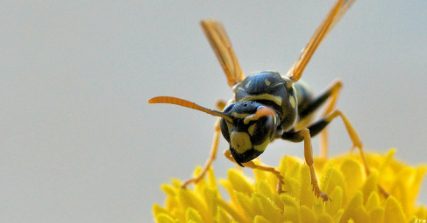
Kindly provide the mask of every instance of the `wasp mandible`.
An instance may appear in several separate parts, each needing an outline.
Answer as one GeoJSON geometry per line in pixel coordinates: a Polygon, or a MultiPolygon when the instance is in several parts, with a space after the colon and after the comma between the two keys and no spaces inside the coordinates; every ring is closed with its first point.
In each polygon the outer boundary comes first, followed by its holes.
{"type": "Polygon", "coordinates": [[[173,104],[204,112],[220,118],[215,123],[215,130],[210,155],[201,173],[197,176],[186,181],[182,187],[198,182],[204,176],[211,165],[217,154],[220,131],[229,144],[229,149],[225,151],[225,156],[230,160],[242,166],[258,169],[270,172],[278,177],[278,191],[282,188],[283,178],[278,170],[272,167],[256,163],[253,160],[263,153],[268,145],[275,139],[282,139],[294,142],[304,142],[304,158],[310,170],[311,182],[315,195],[326,201],[329,197],[320,190],[313,165],[313,156],[311,138],[322,132],[323,137],[322,155],[326,156],[327,141],[326,130],[327,125],[336,118],[341,118],[354,147],[359,149],[366,171],[369,175],[369,167],[367,163],[360,138],[347,117],[339,110],[335,108],[336,103],[342,85],[341,81],[334,82],[328,89],[318,96],[314,96],[306,86],[299,81],[305,68],[319,45],[326,35],[334,26],[354,1],[350,0],[338,0],[330,10],[328,14],[301,53],[299,58],[285,75],[272,71],[264,71],[245,76],[240,66],[229,39],[222,24],[214,20],[201,20],[201,26],[225,74],[228,83],[234,94],[233,98],[227,103],[221,101],[217,104],[218,110],[210,109],[180,98],[167,96],[160,96],[149,99],[149,103],[162,103],[173,104]],[[319,108],[326,104],[325,109],[319,120],[312,122],[313,115],[319,108]]]}

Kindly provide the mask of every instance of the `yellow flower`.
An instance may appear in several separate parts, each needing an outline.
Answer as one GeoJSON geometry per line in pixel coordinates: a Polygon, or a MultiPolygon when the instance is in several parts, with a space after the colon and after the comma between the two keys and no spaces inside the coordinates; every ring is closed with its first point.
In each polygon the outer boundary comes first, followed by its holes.
{"type": "MultiPolygon", "coordinates": [[[[275,190],[277,179],[274,175],[264,171],[255,170],[252,178],[245,176],[240,167],[232,168],[228,171],[227,179],[223,179],[218,182],[211,169],[205,178],[192,189],[181,189],[182,182],[174,179],[171,184],[162,184],[162,189],[166,194],[165,206],[153,205],[153,212],[156,222],[163,223],[188,222],[254,222],[259,223],[292,222],[299,223],[312,222],[327,223],[336,222],[345,223],[350,222],[359,223],[399,223],[403,222],[420,223],[427,223],[427,207],[417,206],[416,201],[427,166],[412,167],[393,159],[394,149],[384,155],[368,153],[367,158],[372,170],[370,176],[366,175],[358,154],[350,154],[326,160],[319,159],[315,161],[316,170],[320,179],[321,189],[327,193],[332,200],[325,202],[313,195],[308,166],[298,158],[286,156],[282,159],[278,168],[284,177],[284,193],[278,194],[275,190]],[[390,195],[386,198],[378,189],[377,185],[381,185],[390,195]],[[221,194],[219,184],[226,190],[227,194],[221,194]]],[[[201,168],[196,168],[195,175],[199,172],[201,168]]]]}

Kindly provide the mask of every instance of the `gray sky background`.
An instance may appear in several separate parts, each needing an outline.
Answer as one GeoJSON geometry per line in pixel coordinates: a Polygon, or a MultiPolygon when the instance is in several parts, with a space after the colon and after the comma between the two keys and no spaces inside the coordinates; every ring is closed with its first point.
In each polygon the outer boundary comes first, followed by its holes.
{"type": "MultiPolygon", "coordinates": [[[[207,106],[213,106],[218,98],[228,99],[231,95],[220,67],[198,25],[199,20],[206,18],[217,18],[225,24],[243,68],[247,73],[265,69],[286,72],[334,1],[278,1],[266,3],[262,1],[211,1],[139,1],[2,1],[0,9],[0,121],[0,201],[0,222],[151,222],[151,204],[162,203],[164,198],[158,186],[173,177],[187,179],[195,166],[203,164],[208,155],[214,119],[204,114],[171,106],[149,106],[146,102],[148,98],[158,95],[174,95],[189,99],[207,106]]],[[[323,42],[305,72],[304,79],[319,93],[337,78],[344,80],[344,89],[339,101],[339,108],[346,113],[360,133],[367,149],[385,153],[390,147],[398,147],[396,157],[413,165],[427,162],[426,136],[427,120],[426,86],[427,30],[427,0],[381,0],[375,1],[359,0],[323,42]]],[[[303,157],[302,145],[277,141],[261,156],[264,162],[275,165],[284,153],[303,157]]],[[[351,145],[339,120],[331,126],[331,154],[345,153],[351,145]]],[[[224,176],[227,168],[233,166],[220,155],[214,167],[218,176],[224,176]]],[[[425,182],[420,201],[427,204],[427,187],[425,182]]],[[[221,151],[228,147],[221,142],[221,151]]]]}

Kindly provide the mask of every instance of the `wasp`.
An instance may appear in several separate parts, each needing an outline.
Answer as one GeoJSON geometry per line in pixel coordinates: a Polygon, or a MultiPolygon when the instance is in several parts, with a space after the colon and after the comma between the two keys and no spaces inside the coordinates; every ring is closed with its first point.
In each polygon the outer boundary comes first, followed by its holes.
{"type": "Polygon", "coordinates": [[[337,118],[342,120],[354,147],[359,150],[366,171],[369,175],[369,167],[366,160],[361,139],[347,117],[340,110],[336,109],[336,104],[342,85],[342,81],[336,81],[320,95],[314,96],[311,90],[305,85],[299,81],[305,68],[321,42],[352,4],[354,0],[337,0],[308,43],[302,51],[298,59],[285,75],[272,71],[262,71],[246,76],[241,68],[228,36],[222,24],[214,20],[201,20],[201,26],[224,72],[229,86],[233,92],[233,98],[227,102],[221,101],[217,103],[218,110],[210,109],[180,98],[168,96],[160,96],[149,99],[149,103],[159,103],[174,104],[203,112],[220,118],[215,122],[213,141],[210,154],[201,173],[197,176],[186,181],[182,186],[185,187],[192,183],[196,183],[203,178],[215,159],[218,149],[220,132],[229,144],[229,148],[224,154],[229,160],[241,166],[267,171],[277,176],[278,180],[278,189],[280,193],[283,183],[283,176],[275,168],[252,161],[262,154],[270,143],[276,139],[281,139],[293,142],[304,142],[304,156],[306,163],[309,167],[314,194],[326,201],[329,199],[327,194],[320,190],[314,167],[311,138],[321,133],[322,139],[321,154],[326,158],[327,148],[327,125],[337,118]],[[324,104],[325,110],[317,121],[312,121],[314,115],[324,104]]]}

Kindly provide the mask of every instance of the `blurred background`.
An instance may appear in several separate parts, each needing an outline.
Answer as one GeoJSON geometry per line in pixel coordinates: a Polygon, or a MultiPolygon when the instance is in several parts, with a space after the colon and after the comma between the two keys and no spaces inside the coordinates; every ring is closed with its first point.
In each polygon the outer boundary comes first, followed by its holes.
{"type": "MultiPolygon", "coordinates": [[[[173,95],[189,99],[212,108],[217,100],[232,97],[221,69],[198,24],[202,18],[216,18],[225,24],[243,69],[248,73],[265,69],[286,72],[334,2],[317,0],[269,2],[225,1],[206,2],[198,1],[138,1],[2,1],[0,9],[0,124],[0,222],[152,222],[151,207],[153,203],[163,203],[164,196],[159,186],[172,178],[187,179],[195,167],[204,163],[209,154],[214,118],[202,113],[173,106],[147,104],[148,98],[158,95],[173,95]]],[[[392,147],[397,147],[396,157],[414,165],[427,162],[426,69],[427,47],[427,2],[422,0],[403,1],[393,0],[366,1],[358,0],[321,45],[306,70],[303,78],[317,93],[323,90],[335,79],[344,80],[344,87],[338,105],[349,117],[359,132],[367,149],[384,153],[392,147]]],[[[288,154],[303,157],[303,145],[278,140],[272,144],[262,156],[264,162],[276,166],[281,156],[288,154]]],[[[330,127],[331,155],[347,152],[351,144],[341,122],[337,121],[330,127]]],[[[214,165],[217,176],[225,177],[226,169],[234,165],[223,158],[221,153],[214,165]]],[[[427,204],[427,184],[424,183],[419,202],[427,204]]],[[[220,151],[225,150],[228,144],[221,142],[220,151]]]]}

